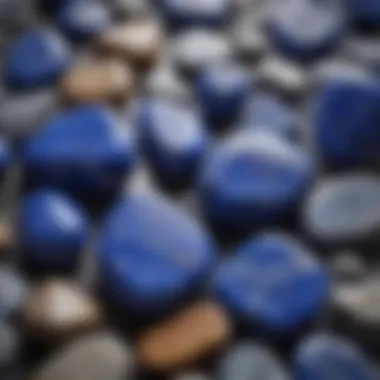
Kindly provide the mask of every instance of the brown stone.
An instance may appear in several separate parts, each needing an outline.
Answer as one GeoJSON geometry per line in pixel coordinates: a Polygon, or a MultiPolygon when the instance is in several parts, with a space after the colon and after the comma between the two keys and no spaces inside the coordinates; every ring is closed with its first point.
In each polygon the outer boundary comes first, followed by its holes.
{"type": "Polygon", "coordinates": [[[140,362],[145,367],[152,371],[165,372],[171,371],[186,365],[193,364],[216,352],[228,342],[231,334],[231,326],[227,317],[222,309],[218,305],[206,301],[195,304],[146,332],[139,340],[137,350],[140,362]]]}
{"type": "Polygon", "coordinates": [[[101,325],[103,318],[102,311],[95,301],[72,282],[59,279],[48,279],[39,284],[32,291],[26,303],[23,315],[24,322],[27,332],[31,337],[44,343],[61,343],[93,329],[101,325]]]}
{"type": "Polygon", "coordinates": [[[125,62],[115,59],[100,59],[87,59],[80,61],[62,78],[61,85],[62,96],[67,102],[74,103],[92,103],[101,102],[122,103],[131,98],[134,86],[133,81],[133,74],[130,68],[125,62]]]}
{"type": "Polygon", "coordinates": [[[145,70],[151,68],[158,60],[162,50],[163,40],[161,28],[157,23],[149,20],[135,20],[114,27],[106,32],[97,40],[96,45],[101,52],[119,57],[128,60],[138,70],[145,70]]]}

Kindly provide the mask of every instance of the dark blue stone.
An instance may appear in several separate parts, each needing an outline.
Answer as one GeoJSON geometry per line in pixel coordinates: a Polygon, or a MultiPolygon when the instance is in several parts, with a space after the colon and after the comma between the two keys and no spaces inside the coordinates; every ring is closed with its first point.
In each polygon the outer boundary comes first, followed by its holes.
{"type": "Polygon", "coordinates": [[[312,0],[283,0],[277,2],[274,6],[273,13],[269,21],[269,35],[275,46],[282,54],[292,59],[303,61],[309,61],[323,56],[333,51],[341,41],[345,34],[346,24],[343,11],[337,6],[337,2],[320,1],[312,0]]]}
{"type": "Polygon", "coordinates": [[[294,144],[289,143],[271,133],[260,131],[244,131],[238,133],[215,147],[207,158],[199,180],[199,192],[204,212],[207,217],[217,228],[226,229],[240,233],[249,232],[254,228],[280,223],[294,215],[303,198],[316,176],[316,169],[314,160],[309,154],[294,144]]]}
{"type": "Polygon", "coordinates": [[[119,307],[126,308],[134,313],[150,315],[164,311],[176,301],[181,299],[196,288],[206,280],[215,262],[216,248],[212,240],[204,230],[193,220],[163,197],[147,193],[134,193],[117,204],[106,219],[101,235],[100,252],[100,266],[104,290],[114,301],[119,307]]]}
{"type": "Polygon", "coordinates": [[[227,23],[232,18],[234,9],[234,1],[230,0],[211,0],[207,1],[201,0],[160,0],[160,5],[164,16],[169,25],[176,27],[192,27],[196,26],[209,27],[221,26],[227,23]]]}
{"type": "Polygon", "coordinates": [[[257,328],[261,332],[284,335],[294,333],[321,312],[329,292],[329,277],[324,269],[311,252],[295,240],[288,236],[275,233],[265,233],[248,241],[234,252],[234,257],[225,261],[218,269],[214,283],[214,290],[218,298],[238,321],[249,327],[253,330],[257,328]]]}
{"type": "Polygon", "coordinates": [[[22,89],[32,88],[50,85],[55,83],[62,72],[66,69],[70,62],[71,58],[71,52],[67,43],[59,34],[52,30],[47,29],[31,32],[23,36],[13,44],[9,53],[5,58],[4,67],[4,78],[7,85],[22,89]]]}
{"type": "Polygon", "coordinates": [[[298,113],[279,98],[273,95],[264,93],[252,97],[252,98],[247,105],[243,118],[243,125],[249,128],[266,130],[283,137],[289,141],[298,143],[302,141],[302,131],[300,127],[300,121],[298,113]]]}
{"type": "Polygon", "coordinates": [[[378,165],[380,157],[380,132],[379,128],[380,108],[380,84],[375,78],[364,77],[363,79],[355,78],[351,80],[347,78],[331,80],[325,84],[318,95],[316,117],[317,141],[321,155],[326,164],[335,167],[344,167],[349,168],[370,165],[378,165]]]}
{"type": "Polygon", "coordinates": [[[209,138],[204,124],[194,111],[167,101],[157,100],[145,102],[140,110],[140,125],[141,141],[148,161],[159,179],[166,185],[170,187],[184,186],[190,183],[197,171],[202,158],[208,146],[209,138]]]}
{"type": "Polygon", "coordinates": [[[58,24],[61,30],[71,39],[77,41],[86,41],[100,34],[108,27],[109,27],[112,21],[111,15],[105,4],[98,0],[77,0],[68,2],[58,13],[58,24]]]}
{"type": "Polygon", "coordinates": [[[24,151],[25,165],[28,182],[34,185],[48,185],[61,188],[86,200],[97,199],[113,195],[122,184],[125,177],[130,171],[135,160],[135,153],[134,142],[127,124],[105,107],[93,105],[81,107],[59,114],[26,144],[24,151]]]}
{"type": "Polygon", "coordinates": [[[367,26],[376,28],[380,27],[380,1],[376,0],[347,0],[348,8],[353,19],[359,23],[367,26]]]}
{"type": "Polygon", "coordinates": [[[217,66],[212,66],[207,69],[200,75],[196,85],[196,90],[198,101],[206,119],[213,123],[227,123],[232,121],[237,118],[242,110],[245,103],[253,91],[252,79],[249,73],[238,67],[230,65],[219,65],[217,66]]]}
{"type": "Polygon", "coordinates": [[[331,335],[323,334],[315,334],[303,340],[296,349],[293,362],[294,366],[294,380],[335,380],[339,379],[350,380],[374,380],[378,379],[375,373],[372,365],[364,354],[357,346],[346,339],[331,335]]]}
{"type": "Polygon", "coordinates": [[[70,198],[57,192],[49,190],[39,190],[26,196],[21,205],[20,212],[20,242],[23,253],[23,260],[25,264],[30,266],[35,269],[50,273],[72,270],[78,262],[80,252],[86,241],[89,231],[89,222],[88,217],[83,209],[74,201],[70,198]]]}

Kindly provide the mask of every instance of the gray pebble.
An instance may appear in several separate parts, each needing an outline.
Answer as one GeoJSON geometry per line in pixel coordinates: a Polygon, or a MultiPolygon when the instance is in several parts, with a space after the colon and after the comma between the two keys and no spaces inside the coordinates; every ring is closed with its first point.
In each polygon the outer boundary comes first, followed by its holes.
{"type": "Polygon", "coordinates": [[[379,69],[380,67],[380,37],[362,37],[358,36],[352,38],[347,41],[345,48],[345,53],[349,59],[353,60],[362,65],[364,65],[370,68],[379,69]]]}
{"type": "Polygon", "coordinates": [[[334,278],[337,282],[348,283],[362,280],[366,274],[366,266],[363,260],[358,253],[349,251],[338,251],[340,252],[335,252],[330,262],[330,268],[332,272],[334,278]]]}
{"type": "Polygon", "coordinates": [[[95,335],[75,341],[62,350],[54,354],[55,355],[40,366],[31,377],[32,380],[65,380],[69,379],[92,380],[124,380],[130,378],[134,363],[131,352],[116,336],[108,333],[99,333],[95,335]]]}
{"type": "Polygon", "coordinates": [[[7,32],[16,32],[21,30],[25,30],[37,24],[38,20],[38,14],[35,7],[36,1],[32,0],[0,0],[0,30],[7,32]]]}

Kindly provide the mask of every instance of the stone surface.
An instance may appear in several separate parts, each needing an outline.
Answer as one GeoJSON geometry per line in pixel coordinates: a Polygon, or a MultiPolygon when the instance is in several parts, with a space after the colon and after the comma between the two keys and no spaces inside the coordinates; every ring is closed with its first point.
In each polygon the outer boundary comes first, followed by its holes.
{"type": "Polygon", "coordinates": [[[39,368],[34,372],[30,378],[32,380],[65,380],[69,379],[94,380],[124,380],[132,375],[134,364],[133,356],[129,348],[117,337],[109,333],[99,333],[79,340],[73,343],[68,345],[41,364],[39,368]]]}
{"type": "Polygon", "coordinates": [[[121,104],[131,99],[134,89],[134,76],[129,66],[122,61],[117,59],[84,59],[72,67],[63,77],[60,84],[63,100],[69,103],[90,103],[105,102],[121,104]]]}
{"type": "Polygon", "coordinates": [[[23,321],[28,335],[35,340],[48,344],[61,344],[97,328],[102,324],[103,318],[102,312],[100,306],[88,295],[81,290],[75,283],[65,280],[56,278],[42,281],[33,288],[29,296],[23,311],[23,321]]]}
{"type": "Polygon", "coordinates": [[[231,332],[231,328],[228,320],[224,313],[217,305],[207,302],[201,302],[191,306],[176,315],[147,331],[140,338],[137,349],[140,361],[142,365],[154,371],[169,371],[187,364],[191,364],[204,358],[220,349],[228,342],[231,332]]]}

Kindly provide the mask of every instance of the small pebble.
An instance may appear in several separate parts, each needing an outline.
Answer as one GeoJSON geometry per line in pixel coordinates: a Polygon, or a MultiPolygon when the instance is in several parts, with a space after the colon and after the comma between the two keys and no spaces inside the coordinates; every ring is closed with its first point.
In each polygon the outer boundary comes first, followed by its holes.
{"type": "Polygon", "coordinates": [[[119,104],[123,104],[131,99],[134,89],[134,76],[129,66],[120,60],[115,59],[81,60],[69,70],[62,79],[60,84],[62,97],[66,102],[83,104],[105,102],[119,104]]]}
{"type": "Polygon", "coordinates": [[[319,241],[325,243],[350,243],[367,242],[376,237],[380,230],[380,177],[358,173],[356,174],[352,173],[324,180],[319,183],[309,195],[303,211],[303,225],[308,234],[319,241]]]}
{"type": "Polygon", "coordinates": [[[206,216],[216,228],[225,231],[235,232],[239,234],[248,233],[253,229],[271,224],[279,224],[294,215],[306,193],[315,179],[316,169],[314,160],[309,154],[299,147],[269,132],[244,130],[228,137],[226,141],[222,140],[210,153],[206,158],[199,180],[198,189],[203,211],[206,216]]]}
{"type": "Polygon", "coordinates": [[[359,253],[355,252],[347,251],[341,251],[335,252],[330,262],[330,266],[333,277],[338,283],[350,283],[357,282],[364,279],[367,273],[366,265],[359,253]]]}
{"type": "Polygon", "coordinates": [[[213,288],[217,297],[235,318],[237,322],[242,324],[252,331],[260,331],[261,333],[278,336],[287,336],[295,333],[320,314],[327,302],[330,282],[329,276],[314,254],[290,236],[276,233],[263,233],[241,245],[234,253],[233,257],[224,261],[219,268],[214,279],[213,288]]]}
{"type": "Polygon", "coordinates": [[[66,70],[71,60],[71,52],[69,47],[65,40],[54,30],[42,29],[22,35],[12,46],[7,56],[5,57],[4,68],[5,81],[7,85],[19,89],[30,89],[54,84],[62,73],[66,70]]]}
{"type": "Polygon", "coordinates": [[[216,379],[221,380],[290,380],[290,376],[286,371],[285,367],[271,350],[264,346],[247,341],[236,343],[229,348],[224,356],[222,356],[217,368],[217,374],[216,379]]]}
{"type": "Polygon", "coordinates": [[[380,46],[379,48],[380,39],[377,37],[368,37],[355,36],[348,41],[346,45],[346,50],[347,58],[351,59],[355,61],[361,66],[368,67],[368,68],[377,70],[380,69],[380,46]]]}
{"type": "Polygon", "coordinates": [[[192,183],[198,170],[204,155],[209,145],[209,137],[203,122],[195,111],[165,100],[155,100],[145,102],[140,111],[140,138],[144,152],[149,164],[158,178],[165,186],[181,188],[192,183]]]}
{"type": "Polygon", "coordinates": [[[92,380],[123,380],[131,378],[134,368],[134,361],[132,352],[119,338],[110,333],[98,333],[78,340],[66,346],[62,349],[54,353],[52,357],[47,359],[34,371],[30,378],[32,380],[65,380],[69,379],[92,380]]]}
{"type": "Polygon", "coordinates": [[[211,269],[215,263],[216,248],[210,236],[192,219],[163,196],[151,194],[147,191],[138,193],[137,190],[119,202],[111,211],[105,221],[101,234],[99,258],[103,288],[119,307],[125,308],[136,314],[152,315],[168,310],[174,302],[181,299],[198,287],[208,278],[211,269]]]}
{"type": "Polygon", "coordinates": [[[96,42],[98,49],[106,54],[114,55],[128,61],[138,70],[144,70],[149,69],[157,63],[160,57],[163,46],[163,34],[159,25],[153,21],[142,20],[130,21],[107,30],[99,37],[96,42]]]}
{"type": "Polygon", "coordinates": [[[49,279],[40,283],[33,288],[29,296],[23,311],[23,322],[28,335],[37,341],[48,344],[60,344],[97,328],[101,325],[103,319],[102,312],[98,304],[78,287],[75,283],[66,280],[56,279],[49,279]]]}
{"type": "Polygon", "coordinates": [[[339,379],[352,380],[375,380],[376,378],[372,365],[358,347],[346,339],[331,335],[320,333],[308,337],[303,340],[296,349],[293,360],[294,370],[294,380],[335,380],[339,379]]]}
{"type": "Polygon", "coordinates": [[[1,320],[0,325],[0,372],[13,366],[17,366],[19,364],[18,361],[20,357],[20,345],[21,347],[20,337],[17,331],[11,326],[1,320]]]}
{"type": "Polygon", "coordinates": [[[54,191],[46,190],[38,190],[26,196],[22,201],[20,209],[19,236],[20,242],[23,252],[23,262],[30,268],[40,271],[49,273],[70,271],[77,265],[80,253],[83,246],[89,233],[88,218],[84,210],[76,202],[62,194],[54,191]]]}
{"type": "Polygon", "coordinates": [[[59,114],[42,128],[40,132],[33,136],[26,145],[23,153],[28,181],[33,184],[59,187],[80,197],[84,200],[96,199],[101,200],[116,192],[132,169],[136,156],[134,140],[128,123],[122,120],[110,110],[105,107],[93,105],[75,108],[59,114]]]}
{"type": "Polygon", "coordinates": [[[187,308],[147,331],[141,336],[138,342],[137,350],[140,361],[143,366],[153,371],[162,372],[167,372],[189,364],[195,363],[220,350],[229,341],[231,334],[231,327],[229,321],[221,308],[215,304],[208,302],[200,302],[187,308]]]}
{"type": "Polygon", "coordinates": [[[239,66],[228,64],[221,65],[213,65],[203,71],[198,78],[196,82],[196,94],[205,119],[212,123],[217,125],[221,123],[225,124],[236,120],[241,113],[244,105],[253,91],[253,87],[252,80],[248,72],[239,66]]]}

